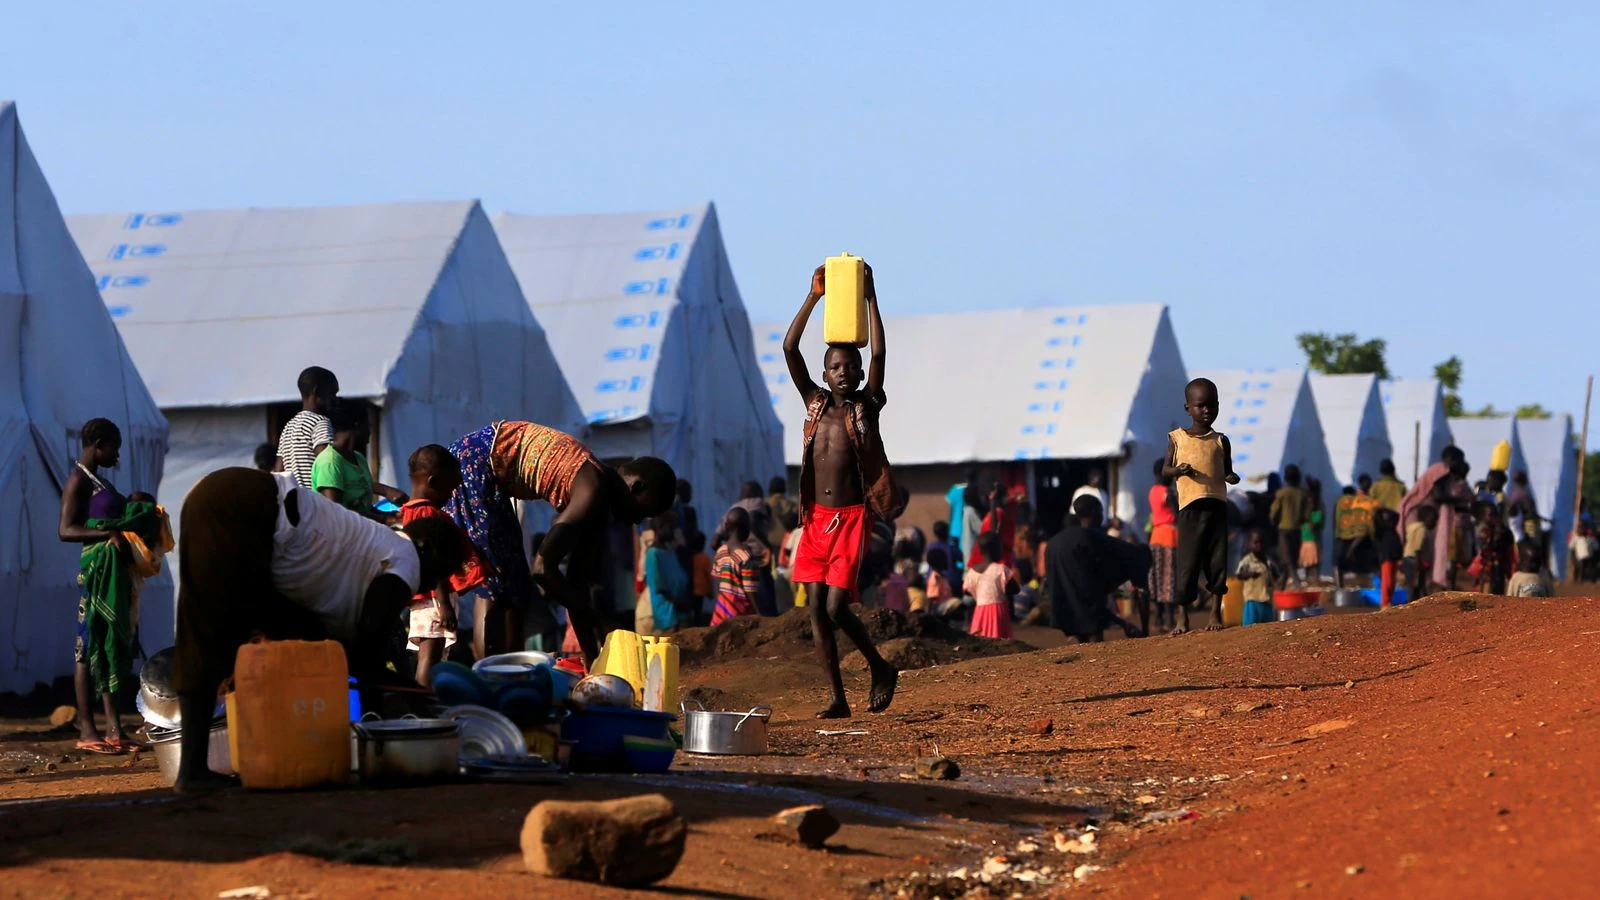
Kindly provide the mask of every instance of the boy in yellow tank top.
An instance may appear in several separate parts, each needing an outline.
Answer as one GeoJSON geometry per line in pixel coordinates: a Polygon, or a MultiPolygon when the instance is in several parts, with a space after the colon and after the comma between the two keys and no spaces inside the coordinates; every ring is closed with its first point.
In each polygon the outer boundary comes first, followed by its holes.
{"type": "Polygon", "coordinates": [[[1169,432],[1169,445],[1163,476],[1175,479],[1180,507],[1177,515],[1176,606],[1177,624],[1171,634],[1183,634],[1189,630],[1188,607],[1195,603],[1204,578],[1204,590],[1212,596],[1211,619],[1206,630],[1222,629],[1221,603],[1226,591],[1227,557],[1227,486],[1239,484],[1239,476],[1232,470],[1231,445],[1226,436],[1212,429],[1220,407],[1217,388],[1212,381],[1202,378],[1190,381],[1185,390],[1185,410],[1191,415],[1192,425],[1169,432]]]}

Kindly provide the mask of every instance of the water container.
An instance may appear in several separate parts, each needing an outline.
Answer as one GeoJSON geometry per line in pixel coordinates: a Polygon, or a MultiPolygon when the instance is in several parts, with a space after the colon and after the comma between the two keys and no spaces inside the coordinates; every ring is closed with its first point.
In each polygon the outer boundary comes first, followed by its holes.
{"type": "Polygon", "coordinates": [[[344,651],[336,641],[283,641],[246,644],[237,651],[233,691],[225,697],[231,760],[244,786],[256,789],[291,789],[348,783],[352,764],[348,669],[344,651]]]}
{"type": "Polygon", "coordinates": [[[1227,589],[1222,601],[1222,619],[1225,626],[1240,626],[1243,622],[1244,601],[1242,582],[1236,578],[1227,578],[1226,583],[1227,589]]]}
{"type": "Polygon", "coordinates": [[[643,644],[639,635],[633,632],[619,629],[609,633],[593,668],[591,674],[606,674],[618,676],[633,686],[636,704],[641,701],[645,682],[643,644]]]}
{"type": "Polygon", "coordinates": [[[642,709],[656,711],[670,711],[677,706],[679,657],[680,650],[670,637],[643,637],[642,641],[645,654],[645,679],[642,701],[642,709]]]}
{"type": "Polygon", "coordinates": [[[1491,452],[1489,471],[1497,471],[1506,472],[1510,467],[1512,449],[1508,440],[1502,440],[1494,446],[1491,452]]]}
{"type": "Polygon", "coordinates": [[[865,297],[865,280],[864,259],[845,253],[838,256],[828,257],[825,262],[826,292],[824,318],[824,340],[830,344],[852,344],[861,348],[868,344],[868,314],[865,297]]]}

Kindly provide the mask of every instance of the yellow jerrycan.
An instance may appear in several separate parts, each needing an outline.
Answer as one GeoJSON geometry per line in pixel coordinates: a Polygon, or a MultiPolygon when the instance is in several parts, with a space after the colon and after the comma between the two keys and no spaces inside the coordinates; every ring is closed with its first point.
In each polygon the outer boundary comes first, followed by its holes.
{"type": "Polygon", "coordinates": [[[275,641],[246,644],[237,651],[233,689],[224,699],[233,767],[247,789],[295,789],[348,783],[352,767],[348,667],[342,646],[334,641],[275,641]]]}
{"type": "Polygon", "coordinates": [[[1511,463],[1512,448],[1508,440],[1501,440],[1491,451],[1489,470],[1507,472],[1511,463]]]}
{"type": "Polygon", "coordinates": [[[645,673],[643,690],[642,709],[661,712],[673,712],[677,707],[678,681],[680,650],[671,637],[658,637],[646,636],[641,638],[643,644],[645,673]]]}
{"type": "Polygon", "coordinates": [[[1227,590],[1223,598],[1221,615],[1224,625],[1230,627],[1242,625],[1244,608],[1243,585],[1239,579],[1229,577],[1226,581],[1227,590]]]}
{"type": "Polygon", "coordinates": [[[641,700],[645,683],[644,662],[644,648],[640,635],[631,631],[619,629],[608,633],[591,674],[605,674],[619,676],[633,687],[636,705],[641,700]]]}
{"type": "Polygon", "coordinates": [[[865,268],[863,259],[846,253],[826,258],[825,264],[826,289],[824,319],[824,340],[830,344],[851,344],[862,348],[868,344],[868,316],[865,297],[865,268]]]}

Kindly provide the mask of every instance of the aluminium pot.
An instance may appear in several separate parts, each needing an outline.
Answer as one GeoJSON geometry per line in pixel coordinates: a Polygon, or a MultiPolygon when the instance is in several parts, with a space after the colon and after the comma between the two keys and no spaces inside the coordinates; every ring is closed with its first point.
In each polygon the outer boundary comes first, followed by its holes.
{"type": "Polygon", "coordinates": [[[684,737],[683,748],[685,752],[706,755],[764,755],[767,751],[767,728],[772,711],[770,707],[758,706],[746,712],[720,711],[709,711],[696,701],[688,702],[696,702],[697,710],[688,710],[686,704],[680,705],[684,715],[684,737]]]}
{"type": "Polygon", "coordinates": [[[356,767],[363,783],[415,783],[450,779],[457,773],[460,744],[460,726],[456,721],[447,719],[421,719],[409,718],[369,721],[352,724],[356,739],[356,767]]]}
{"type": "MultiPolygon", "coordinates": [[[[169,786],[175,784],[181,763],[181,728],[162,728],[153,726],[145,728],[145,733],[152,747],[163,782],[169,786]]],[[[208,745],[208,768],[220,775],[233,775],[228,731],[225,718],[218,718],[211,726],[208,745]]]]}

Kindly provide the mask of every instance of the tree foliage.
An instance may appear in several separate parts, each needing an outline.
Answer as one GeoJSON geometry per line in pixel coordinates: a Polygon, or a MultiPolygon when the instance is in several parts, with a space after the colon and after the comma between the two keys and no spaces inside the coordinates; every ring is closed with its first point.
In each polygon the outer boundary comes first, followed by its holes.
{"type": "Polygon", "coordinates": [[[1446,415],[1450,417],[1458,417],[1466,415],[1463,403],[1459,394],[1462,377],[1463,364],[1459,358],[1454,355],[1434,367],[1434,376],[1440,383],[1443,390],[1443,401],[1446,415]]]}
{"type": "Polygon", "coordinates": [[[1382,380],[1388,380],[1390,375],[1386,362],[1386,341],[1382,339],[1360,340],[1355,333],[1345,333],[1331,336],[1324,332],[1308,332],[1297,335],[1297,343],[1306,356],[1308,365],[1312,370],[1327,374],[1375,374],[1382,380]]]}
{"type": "Polygon", "coordinates": [[[1545,409],[1540,403],[1520,405],[1515,412],[1516,417],[1522,419],[1549,419],[1553,417],[1553,413],[1545,409]]]}

